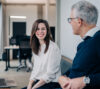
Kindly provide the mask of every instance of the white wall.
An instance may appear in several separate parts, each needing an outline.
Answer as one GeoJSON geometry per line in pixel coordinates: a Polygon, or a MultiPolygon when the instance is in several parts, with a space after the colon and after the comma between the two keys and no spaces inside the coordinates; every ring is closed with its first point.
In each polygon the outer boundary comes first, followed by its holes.
{"type": "Polygon", "coordinates": [[[3,22],[2,16],[3,17],[2,13],[3,15],[2,10],[2,5],[0,3],[0,60],[2,58],[3,48],[3,25],[2,27],[3,23],[3,22]]]}
{"type": "Polygon", "coordinates": [[[60,20],[61,16],[61,0],[56,0],[56,35],[55,33],[56,37],[55,35],[56,42],[58,45],[60,49],[60,42],[61,44],[60,36],[61,24],[61,20],[60,22],[61,18],[60,20]]]}
{"type": "MultiPolygon", "coordinates": [[[[15,5],[7,5],[6,8],[6,25],[7,37],[9,34],[9,16],[25,16],[28,18],[24,19],[10,19],[10,33],[12,29],[12,22],[14,21],[18,22],[22,22],[25,21],[27,25],[26,28],[26,34],[29,35],[31,34],[31,30],[33,22],[36,20],[38,15],[37,14],[37,6],[35,5],[21,5],[23,6],[15,5]]],[[[12,34],[11,32],[10,34],[12,34]]],[[[8,41],[7,43],[9,43],[8,41]]]]}
{"type": "MultiPolygon", "coordinates": [[[[1,39],[1,34],[2,26],[2,7],[0,3],[0,36],[1,39]]],[[[1,40],[0,38],[0,42],[1,42],[1,40]]],[[[0,45],[1,45],[2,44],[0,44],[0,45]]]]}
{"type": "MultiPolygon", "coordinates": [[[[49,14],[48,18],[49,22],[48,20],[50,26],[56,26],[56,5],[50,5],[49,8],[49,12],[48,16],[49,14]]],[[[46,14],[45,7],[46,6],[43,6],[43,18],[46,19],[46,15],[45,12],[46,14]]]]}
{"type": "MultiPolygon", "coordinates": [[[[8,3],[38,3],[41,4],[39,3],[43,4],[47,1],[45,0],[4,0],[8,3]]],[[[55,3],[57,1],[53,0],[49,0],[50,3],[55,3]]]]}
{"type": "MultiPolygon", "coordinates": [[[[61,14],[59,15],[61,16],[60,19],[61,23],[60,26],[61,24],[60,28],[61,26],[60,31],[60,46],[62,55],[63,55],[71,59],[73,59],[75,55],[76,51],[76,48],[80,41],[81,42],[82,41],[80,37],[78,36],[73,35],[73,32],[71,26],[67,21],[67,18],[70,16],[71,6],[78,1],[81,1],[79,0],[60,0],[61,3],[60,4],[61,8],[60,6],[60,10],[59,10],[61,14]]],[[[100,6],[100,1],[98,0],[87,0],[91,2],[98,8],[98,9],[100,13],[100,8],[99,10],[100,6]]],[[[100,27],[100,18],[99,16],[98,24],[100,27]]],[[[60,1],[58,0],[57,0],[55,1],[60,1]]],[[[58,17],[57,19],[59,19],[58,17]]]]}
{"type": "Polygon", "coordinates": [[[56,26],[56,6],[55,5],[51,5],[50,7],[49,18],[49,22],[50,26],[56,26]]]}

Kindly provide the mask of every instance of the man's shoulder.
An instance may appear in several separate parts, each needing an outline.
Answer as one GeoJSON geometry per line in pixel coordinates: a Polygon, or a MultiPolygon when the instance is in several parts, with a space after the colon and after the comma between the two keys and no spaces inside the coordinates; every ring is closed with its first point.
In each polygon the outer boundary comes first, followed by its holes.
{"type": "Polygon", "coordinates": [[[97,31],[93,37],[96,38],[100,38],[100,30],[98,31],[97,31]]]}

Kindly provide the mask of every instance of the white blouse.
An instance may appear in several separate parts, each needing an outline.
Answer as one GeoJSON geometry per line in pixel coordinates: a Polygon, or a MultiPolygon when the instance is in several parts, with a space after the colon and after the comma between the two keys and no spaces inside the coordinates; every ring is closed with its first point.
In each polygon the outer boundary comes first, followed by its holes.
{"type": "Polygon", "coordinates": [[[57,45],[52,41],[50,41],[49,47],[47,52],[45,53],[44,53],[46,45],[44,43],[41,47],[41,52],[40,50],[39,55],[37,55],[33,53],[34,63],[33,69],[31,75],[30,80],[35,80],[33,81],[43,79],[46,83],[53,82],[57,82],[59,77],[60,75],[61,77],[61,68],[60,67],[61,55],[60,51],[57,45]]]}

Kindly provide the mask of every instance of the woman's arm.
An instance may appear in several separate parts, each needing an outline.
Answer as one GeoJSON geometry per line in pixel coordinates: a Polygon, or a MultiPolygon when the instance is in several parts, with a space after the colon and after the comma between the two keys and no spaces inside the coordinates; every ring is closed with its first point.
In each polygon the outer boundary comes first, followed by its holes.
{"type": "Polygon", "coordinates": [[[30,80],[28,85],[27,88],[28,89],[32,89],[32,85],[34,82],[34,80],[30,80]]]}
{"type": "Polygon", "coordinates": [[[43,75],[41,79],[42,79],[47,83],[52,82],[55,78],[55,80],[59,80],[57,78],[60,76],[61,72],[60,68],[61,54],[59,48],[58,49],[57,45],[53,45],[53,47],[49,49],[50,53],[49,51],[48,59],[47,72],[43,75]]]}
{"type": "Polygon", "coordinates": [[[37,89],[39,87],[43,86],[46,82],[45,81],[41,79],[40,81],[35,84],[32,88],[33,89],[37,89]]]}

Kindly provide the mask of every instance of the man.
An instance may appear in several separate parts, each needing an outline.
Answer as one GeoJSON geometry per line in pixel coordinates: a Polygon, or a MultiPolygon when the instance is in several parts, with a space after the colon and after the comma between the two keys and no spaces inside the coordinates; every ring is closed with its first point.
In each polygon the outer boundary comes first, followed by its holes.
{"type": "Polygon", "coordinates": [[[78,2],[72,6],[70,18],[68,18],[68,21],[71,25],[73,29],[73,33],[77,35],[80,35],[83,40],[78,46],[77,48],[77,52],[73,62],[72,67],[70,71],[69,75],[65,76],[61,76],[59,79],[59,82],[62,88],[65,89],[96,89],[100,89],[100,30],[96,25],[98,17],[98,11],[96,7],[90,3],[84,0],[78,2]]]}

